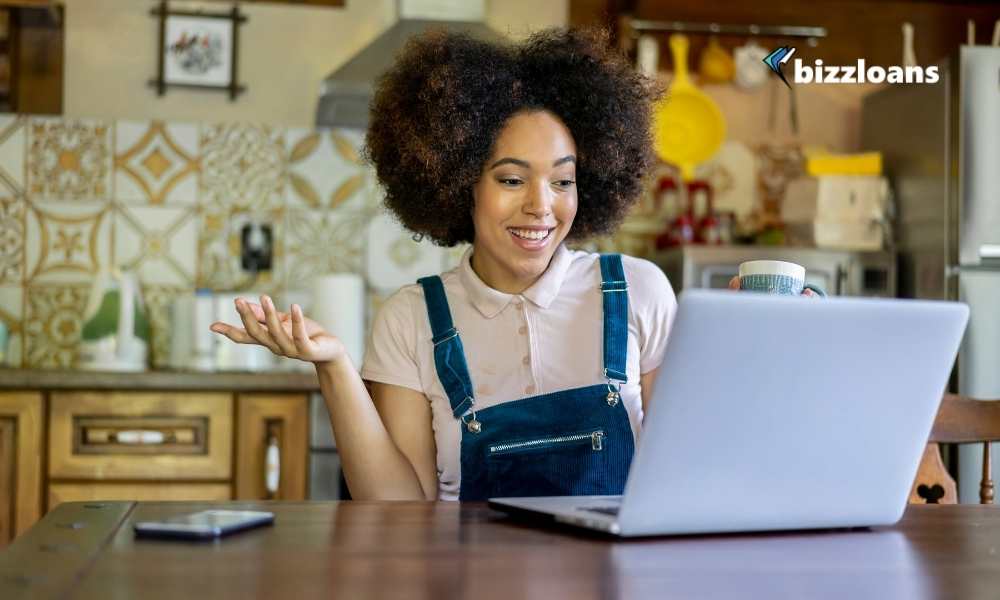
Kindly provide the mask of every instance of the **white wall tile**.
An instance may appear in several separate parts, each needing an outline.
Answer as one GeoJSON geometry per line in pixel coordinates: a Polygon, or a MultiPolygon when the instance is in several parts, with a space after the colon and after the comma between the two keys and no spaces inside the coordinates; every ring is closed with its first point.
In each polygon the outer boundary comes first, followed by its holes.
{"type": "Polygon", "coordinates": [[[193,205],[197,204],[198,184],[198,125],[182,123],[165,123],[161,121],[119,121],[115,128],[115,184],[114,197],[116,201],[133,204],[168,205],[193,205]]]}
{"type": "Polygon", "coordinates": [[[286,202],[289,207],[313,209],[322,208],[355,210],[363,208],[369,199],[363,192],[371,184],[375,173],[360,159],[364,133],[360,130],[342,129],[295,129],[289,131],[287,137],[289,181],[286,190],[286,202]]]}
{"type": "Polygon", "coordinates": [[[111,240],[112,222],[110,205],[102,203],[62,202],[32,202],[27,205],[25,239],[26,283],[65,283],[89,281],[100,269],[111,265],[111,240]]]}
{"type": "Polygon", "coordinates": [[[28,123],[27,176],[27,193],[34,201],[83,202],[105,201],[110,200],[112,163],[112,122],[103,120],[46,118],[32,117],[28,123]]]}
{"type": "Polygon", "coordinates": [[[114,214],[115,223],[114,262],[120,268],[137,271],[141,283],[193,287],[197,254],[198,223],[194,210],[189,208],[133,206],[119,205],[114,214]]]}

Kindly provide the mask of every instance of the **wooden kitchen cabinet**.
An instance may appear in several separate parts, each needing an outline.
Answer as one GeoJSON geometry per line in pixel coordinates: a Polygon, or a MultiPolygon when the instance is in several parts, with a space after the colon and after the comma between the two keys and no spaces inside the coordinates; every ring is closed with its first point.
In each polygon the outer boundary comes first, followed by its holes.
{"type": "Polygon", "coordinates": [[[21,392],[0,392],[0,547],[4,546],[16,536],[29,528],[41,515],[43,435],[43,399],[41,393],[21,392]]]}
{"type": "Polygon", "coordinates": [[[238,414],[237,454],[239,458],[235,474],[235,499],[263,499],[302,500],[306,498],[308,465],[308,396],[303,394],[239,394],[237,398],[238,414]],[[276,492],[270,492],[265,485],[267,469],[266,461],[268,446],[273,444],[277,447],[279,461],[278,484],[276,492]]]}
{"type": "Polygon", "coordinates": [[[312,373],[185,373],[158,371],[138,373],[116,373],[30,369],[0,369],[0,548],[62,502],[101,500],[190,501],[277,499],[301,500],[307,497],[309,466],[309,394],[319,389],[317,378],[312,373]],[[266,451],[273,438],[280,466],[277,490],[272,494],[265,485],[266,451]]]}
{"type": "Polygon", "coordinates": [[[0,112],[31,114],[61,114],[63,106],[64,72],[64,36],[65,10],[59,5],[64,3],[19,0],[0,2],[0,112]]]}

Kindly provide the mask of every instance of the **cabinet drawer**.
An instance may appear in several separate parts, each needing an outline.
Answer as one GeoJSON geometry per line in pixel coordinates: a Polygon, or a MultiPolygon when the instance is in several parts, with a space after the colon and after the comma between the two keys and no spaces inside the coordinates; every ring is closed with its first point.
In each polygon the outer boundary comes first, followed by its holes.
{"type": "Polygon", "coordinates": [[[231,476],[233,401],[231,395],[223,393],[87,392],[61,392],[51,394],[49,478],[64,478],[102,480],[198,480],[205,479],[228,480],[231,476]]]}
{"type": "Polygon", "coordinates": [[[142,501],[203,501],[228,500],[232,497],[230,484],[201,483],[183,484],[155,484],[103,483],[81,484],[75,483],[54,483],[49,486],[48,503],[49,511],[62,502],[114,500],[125,501],[129,500],[142,501]]]}

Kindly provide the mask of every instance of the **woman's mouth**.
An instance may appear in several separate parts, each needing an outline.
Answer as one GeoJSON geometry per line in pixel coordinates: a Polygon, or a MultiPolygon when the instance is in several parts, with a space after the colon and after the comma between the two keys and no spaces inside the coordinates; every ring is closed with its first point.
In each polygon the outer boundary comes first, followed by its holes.
{"type": "Polygon", "coordinates": [[[547,243],[554,229],[534,229],[508,228],[508,231],[516,245],[527,250],[538,250],[544,247],[547,243]]]}

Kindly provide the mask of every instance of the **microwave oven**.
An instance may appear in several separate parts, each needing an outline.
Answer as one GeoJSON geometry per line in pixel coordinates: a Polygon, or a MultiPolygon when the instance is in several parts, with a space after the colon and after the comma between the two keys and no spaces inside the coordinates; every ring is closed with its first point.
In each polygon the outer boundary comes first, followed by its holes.
{"type": "Polygon", "coordinates": [[[868,297],[896,297],[896,257],[892,251],[849,251],[800,247],[737,245],[686,245],[657,252],[649,258],[665,272],[676,293],[686,288],[727,288],[731,278],[738,274],[739,264],[752,260],[784,260],[802,265],[806,271],[806,282],[818,286],[830,295],[868,297]]]}

